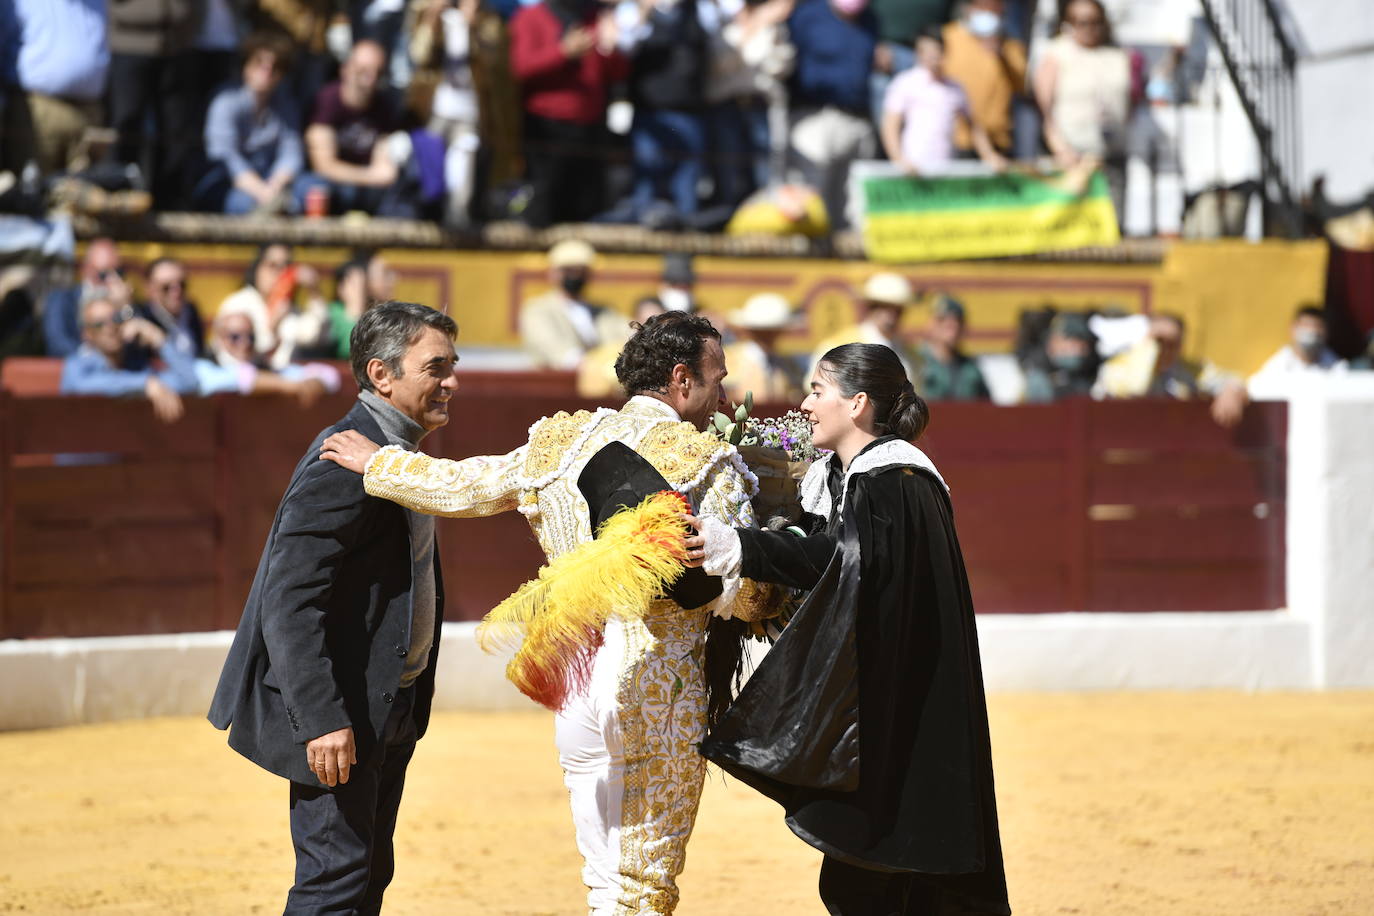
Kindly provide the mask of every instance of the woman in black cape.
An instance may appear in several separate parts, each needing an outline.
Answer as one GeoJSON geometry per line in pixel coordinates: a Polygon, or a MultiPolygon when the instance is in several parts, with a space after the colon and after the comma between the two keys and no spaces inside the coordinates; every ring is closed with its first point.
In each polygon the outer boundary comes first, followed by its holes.
{"type": "Polygon", "coordinates": [[[801,486],[804,518],[794,531],[758,531],[690,520],[700,533],[687,539],[691,566],[809,590],[805,601],[701,746],[704,757],[784,806],[788,827],[824,854],[819,891],[829,913],[850,916],[1009,914],[996,809],[985,699],[972,604],[946,486],[930,460],[913,444],[930,417],[893,351],[879,344],[852,344],[827,351],[801,408],[812,424],[814,445],[834,452],[813,465],[801,486]]]}

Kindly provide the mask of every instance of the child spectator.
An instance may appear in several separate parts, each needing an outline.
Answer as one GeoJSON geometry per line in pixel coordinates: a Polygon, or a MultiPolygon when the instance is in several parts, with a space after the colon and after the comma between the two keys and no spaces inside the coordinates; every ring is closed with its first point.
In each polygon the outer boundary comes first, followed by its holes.
{"type": "Polygon", "coordinates": [[[975,147],[985,164],[1000,172],[1008,163],[993,147],[986,132],[973,119],[967,95],[959,85],[948,78],[943,70],[944,42],[939,31],[933,29],[919,35],[915,45],[917,66],[898,75],[889,87],[884,104],[882,138],[887,157],[912,174],[929,174],[941,172],[954,156],[954,131],[959,118],[969,124],[975,147]]]}

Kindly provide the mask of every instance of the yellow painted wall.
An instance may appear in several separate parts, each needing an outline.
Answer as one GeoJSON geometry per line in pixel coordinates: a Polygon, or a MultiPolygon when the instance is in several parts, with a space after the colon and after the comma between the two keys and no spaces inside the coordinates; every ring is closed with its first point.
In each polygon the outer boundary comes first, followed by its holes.
{"type": "MultiPolygon", "coordinates": [[[[962,300],[968,310],[972,352],[1009,351],[1017,314],[1024,308],[1047,304],[1067,309],[1114,305],[1133,312],[1167,310],[1182,314],[1189,324],[1188,351],[1233,371],[1251,373],[1286,340],[1290,316],[1299,303],[1323,300],[1326,256],[1325,242],[1179,242],[1169,247],[1162,264],[1040,263],[988,261],[922,265],[902,269],[919,288],[947,291],[962,300]]],[[[384,253],[399,273],[398,297],[449,308],[460,324],[460,343],[475,346],[517,346],[514,318],[519,300],[547,289],[543,253],[397,250],[384,253]]],[[[698,296],[712,312],[726,312],[739,307],[750,294],[767,289],[786,295],[804,311],[805,323],[782,342],[783,350],[807,353],[815,342],[853,320],[854,292],[875,268],[860,261],[702,257],[697,259],[698,296]]],[[[165,253],[179,257],[191,267],[191,295],[210,316],[224,297],[241,285],[244,268],[255,252],[253,246],[139,243],[120,245],[132,267],[165,253]]],[[[602,255],[588,296],[628,313],[635,298],[655,290],[661,258],[654,255],[602,255]]],[[[332,291],[332,270],[349,255],[342,248],[298,248],[295,256],[326,274],[325,291],[332,291]]],[[[914,309],[907,323],[914,328],[925,322],[924,310],[914,309]]]]}

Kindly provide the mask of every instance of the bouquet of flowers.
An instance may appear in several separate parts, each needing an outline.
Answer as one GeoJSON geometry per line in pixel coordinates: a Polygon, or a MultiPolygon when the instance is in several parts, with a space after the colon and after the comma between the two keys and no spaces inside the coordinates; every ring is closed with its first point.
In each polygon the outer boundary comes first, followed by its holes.
{"type": "Polygon", "coordinates": [[[795,521],[801,513],[797,487],[813,461],[829,453],[816,448],[812,442],[810,423],[799,410],[789,410],[780,418],[757,418],[750,416],[753,406],[752,393],[746,393],[744,404],[736,406],[732,417],[718,412],[713,421],[715,432],[725,441],[736,446],[746,463],[759,480],[759,494],[753,499],[756,515],[763,524],[777,518],[795,521]]]}

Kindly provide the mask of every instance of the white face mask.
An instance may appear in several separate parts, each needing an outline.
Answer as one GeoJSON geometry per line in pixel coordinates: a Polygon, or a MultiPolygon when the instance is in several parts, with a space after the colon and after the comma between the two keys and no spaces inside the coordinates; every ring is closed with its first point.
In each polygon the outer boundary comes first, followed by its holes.
{"type": "Polygon", "coordinates": [[[1319,331],[1307,328],[1297,330],[1294,334],[1294,341],[1299,348],[1308,353],[1316,353],[1321,349],[1324,343],[1323,335],[1319,331]]]}
{"type": "Polygon", "coordinates": [[[676,287],[665,287],[660,290],[659,298],[665,309],[672,311],[689,312],[693,310],[693,303],[691,294],[687,291],[676,287]]]}
{"type": "Polygon", "coordinates": [[[966,24],[972,34],[980,38],[990,38],[999,34],[1002,27],[1002,20],[999,15],[988,10],[974,9],[969,12],[966,24]]]}

